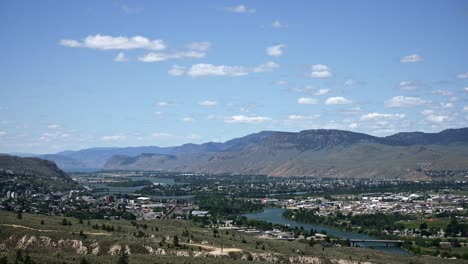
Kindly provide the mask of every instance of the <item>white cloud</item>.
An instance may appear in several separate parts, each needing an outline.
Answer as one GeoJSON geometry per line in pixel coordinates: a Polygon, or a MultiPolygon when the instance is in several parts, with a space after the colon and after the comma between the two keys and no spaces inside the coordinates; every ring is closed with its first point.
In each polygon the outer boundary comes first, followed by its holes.
{"type": "Polygon", "coordinates": [[[169,133],[159,132],[155,132],[157,133],[153,133],[151,136],[155,138],[161,138],[174,137],[174,135],[169,133]]]}
{"type": "Polygon", "coordinates": [[[327,65],[319,64],[314,64],[316,65],[312,65],[311,68],[310,77],[315,78],[328,78],[333,76],[330,69],[327,65]]]}
{"type": "Polygon", "coordinates": [[[181,120],[184,122],[194,122],[195,120],[195,119],[190,117],[186,117],[181,120]]]}
{"type": "Polygon", "coordinates": [[[213,101],[205,100],[206,101],[202,101],[198,103],[201,106],[214,106],[218,105],[218,102],[217,101],[213,101]]]}
{"type": "Polygon", "coordinates": [[[466,92],[468,92],[468,87],[465,87],[464,90],[466,92]]]}
{"type": "Polygon", "coordinates": [[[234,115],[236,116],[232,116],[224,121],[227,123],[250,123],[248,124],[267,122],[265,121],[270,121],[271,119],[270,117],[258,116],[250,116],[238,115],[234,115]]]}
{"type": "Polygon", "coordinates": [[[325,104],[330,105],[337,105],[348,104],[352,103],[352,101],[343,97],[330,97],[326,100],[325,104]]]}
{"type": "Polygon", "coordinates": [[[50,124],[46,127],[49,129],[59,129],[62,127],[60,125],[56,124],[50,124]]]}
{"type": "Polygon", "coordinates": [[[124,62],[128,61],[128,59],[125,55],[125,53],[121,52],[119,53],[118,53],[116,57],[114,59],[115,62],[124,62]]]}
{"type": "Polygon", "coordinates": [[[321,89],[317,90],[314,94],[315,95],[324,95],[329,93],[329,89],[321,89]]]}
{"type": "Polygon", "coordinates": [[[409,81],[401,81],[399,84],[399,88],[405,90],[413,90],[417,89],[418,85],[418,83],[417,82],[409,81]]]}
{"type": "Polygon", "coordinates": [[[424,115],[432,115],[434,112],[435,111],[430,109],[426,109],[422,111],[421,114],[424,115]]]}
{"type": "Polygon", "coordinates": [[[344,83],[345,86],[352,86],[358,84],[358,82],[356,80],[352,79],[347,79],[344,83]]]}
{"type": "Polygon", "coordinates": [[[402,63],[413,63],[423,61],[423,57],[421,55],[417,54],[410,54],[412,55],[408,55],[401,58],[400,61],[402,63]]]}
{"type": "Polygon", "coordinates": [[[200,63],[202,64],[196,64],[191,66],[191,67],[187,72],[188,75],[192,77],[209,76],[243,76],[248,74],[248,70],[242,66],[236,66],[218,65],[206,64],[200,63]]]}
{"type": "Polygon", "coordinates": [[[105,136],[101,137],[101,140],[104,141],[122,141],[127,139],[127,137],[123,135],[112,135],[110,136],[105,136]]]}
{"type": "Polygon", "coordinates": [[[370,121],[386,119],[394,120],[406,118],[404,114],[392,114],[374,113],[369,113],[361,116],[361,120],[366,121],[370,121]]]}
{"type": "Polygon", "coordinates": [[[225,10],[229,12],[238,13],[255,13],[256,11],[255,9],[251,8],[247,8],[246,6],[242,5],[237,5],[239,6],[228,7],[222,8],[225,10]]]}
{"type": "Polygon", "coordinates": [[[463,111],[467,112],[468,110],[468,106],[464,106],[463,111]]]}
{"type": "Polygon", "coordinates": [[[278,20],[276,20],[272,22],[271,26],[274,28],[286,28],[287,26],[287,25],[282,23],[278,20]]]}
{"type": "Polygon", "coordinates": [[[106,50],[126,50],[137,49],[158,50],[162,50],[166,49],[166,45],[163,40],[159,39],[151,40],[145,37],[140,36],[128,37],[120,36],[116,37],[105,35],[98,34],[93,36],[91,35],[87,36],[82,42],[76,40],[64,39],[60,40],[60,44],[64,46],[71,47],[80,47],[93,49],[106,50]]]}
{"type": "Polygon", "coordinates": [[[283,44],[279,44],[277,45],[271,46],[267,48],[265,52],[266,52],[267,55],[277,57],[282,55],[283,54],[283,50],[286,46],[283,44]]]}
{"type": "Polygon", "coordinates": [[[314,98],[308,97],[302,97],[297,100],[297,102],[298,104],[305,105],[317,104],[318,102],[318,100],[314,98]]]}
{"type": "Polygon", "coordinates": [[[426,117],[426,120],[434,123],[444,123],[442,122],[448,121],[449,117],[450,116],[442,115],[430,115],[426,117]]]}
{"type": "Polygon", "coordinates": [[[4,131],[0,131],[0,137],[6,136],[7,134],[8,133],[4,131]]]}
{"type": "Polygon", "coordinates": [[[197,51],[183,51],[185,52],[165,53],[155,53],[151,52],[142,56],[141,56],[137,59],[143,62],[156,62],[165,61],[170,59],[174,59],[195,58],[204,58],[206,55],[206,53],[197,51]]]}
{"type": "Polygon", "coordinates": [[[315,119],[319,117],[319,115],[315,115],[309,116],[299,115],[293,114],[288,116],[288,120],[295,121],[306,120],[310,120],[315,119]]]}
{"type": "MultiPolygon", "coordinates": [[[[287,84],[287,81],[285,80],[278,80],[273,83],[276,85],[280,85],[278,86],[285,85],[287,84]]],[[[467,90],[468,93],[468,87],[466,88],[467,90]]]]}
{"type": "Polygon", "coordinates": [[[268,62],[267,62],[258,66],[253,69],[253,72],[258,72],[256,73],[263,72],[270,72],[280,67],[279,66],[276,62],[270,61],[268,62]]]}
{"type": "Polygon", "coordinates": [[[430,92],[435,95],[446,96],[451,96],[453,93],[451,91],[443,90],[438,90],[430,92]]]}
{"type": "Polygon", "coordinates": [[[356,123],[352,123],[348,125],[348,128],[353,129],[355,129],[359,127],[360,126],[356,123]]]}
{"type": "Polygon", "coordinates": [[[187,45],[187,47],[191,50],[203,51],[207,51],[211,47],[211,43],[209,42],[193,42],[187,45]]]}
{"type": "Polygon", "coordinates": [[[461,73],[457,75],[457,78],[462,79],[467,79],[468,77],[468,72],[464,72],[466,73],[461,73]]]}
{"type": "Polygon", "coordinates": [[[174,65],[171,67],[172,68],[168,70],[168,74],[174,76],[180,76],[184,74],[185,72],[185,67],[177,65],[174,65]]]}
{"type": "Polygon", "coordinates": [[[161,107],[169,106],[171,104],[165,101],[159,101],[161,102],[157,102],[157,105],[161,107]]]}
{"type": "Polygon", "coordinates": [[[404,107],[421,106],[427,104],[431,102],[422,99],[418,97],[409,97],[401,96],[397,96],[385,102],[385,106],[388,107],[404,107]]]}

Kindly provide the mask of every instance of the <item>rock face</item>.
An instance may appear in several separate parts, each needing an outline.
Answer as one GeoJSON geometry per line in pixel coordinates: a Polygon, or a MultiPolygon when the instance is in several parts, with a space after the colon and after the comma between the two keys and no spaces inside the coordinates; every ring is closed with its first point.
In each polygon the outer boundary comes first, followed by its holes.
{"type": "Polygon", "coordinates": [[[190,146],[191,151],[183,152],[184,146],[179,147],[168,154],[144,154],[132,157],[119,155],[111,158],[105,163],[104,168],[111,170],[155,170],[208,173],[261,174],[279,176],[359,177],[370,178],[407,178],[418,179],[428,177],[418,172],[420,168],[436,170],[468,170],[468,128],[446,130],[435,134],[417,132],[411,133],[401,133],[386,137],[376,137],[364,134],[338,130],[308,130],[297,133],[281,132],[263,132],[217,144],[207,148],[206,144],[190,146]]]}

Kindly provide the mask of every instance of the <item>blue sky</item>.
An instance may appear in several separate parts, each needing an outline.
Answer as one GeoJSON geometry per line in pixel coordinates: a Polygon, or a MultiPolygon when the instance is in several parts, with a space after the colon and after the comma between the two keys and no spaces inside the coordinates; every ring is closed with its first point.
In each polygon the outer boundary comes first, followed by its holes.
{"type": "Polygon", "coordinates": [[[298,131],[307,129],[330,128],[362,132],[381,136],[403,131],[437,132],[444,129],[468,126],[468,1],[160,1],[1,1],[0,6],[0,40],[2,51],[0,66],[0,152],[53,153],[64,150],[103,146],[133,146],[150,145],[167,146],[193,142],[223,141],[263,130],[298,131]]]}

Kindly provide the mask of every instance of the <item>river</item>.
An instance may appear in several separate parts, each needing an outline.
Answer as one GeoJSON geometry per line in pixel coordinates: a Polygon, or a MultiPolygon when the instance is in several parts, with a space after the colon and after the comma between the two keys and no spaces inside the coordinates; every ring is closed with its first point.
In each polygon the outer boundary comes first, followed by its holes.
{"type": "MultiPolygon", "coordinates": [[[[300,228],[302,226],[306,230],[316,229],[319,232],[323,230],[328,234],[344,239],[379,239],[379,238],[363,234],[352,232],[343,231],[337,228],[326,226],[314,224],[310,224],[302,223],[285,218],[282,215],[286,209],[280,208],[269,208],[261,212],[257,213],[245,214],[245,217],[260,220],[262,220],[276,224],[288,225],[292,227],[296,227],[300,228]]],[[[365,247],[373,248],[384,251],[393,253],[402,254],[408,255],[408,252],[398,247],[382,247],[382,244],[374,244],[365,242],[365,244],[360,244],[360,246],[365,247]]]]}

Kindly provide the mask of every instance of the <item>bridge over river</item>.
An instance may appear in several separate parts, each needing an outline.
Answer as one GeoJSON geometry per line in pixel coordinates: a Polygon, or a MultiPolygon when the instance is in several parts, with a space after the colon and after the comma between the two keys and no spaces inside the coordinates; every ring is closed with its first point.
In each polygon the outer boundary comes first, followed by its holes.
{"type": "Polygon", "coordinates": [[[405,242],[401,240],[388,240],[370,239],[351,239],[349,240],[352,247],[356,246],[356,244],[361,243],[378,243],[385,244],[386,247],[395,246],[399,247],[405,242]]]}

